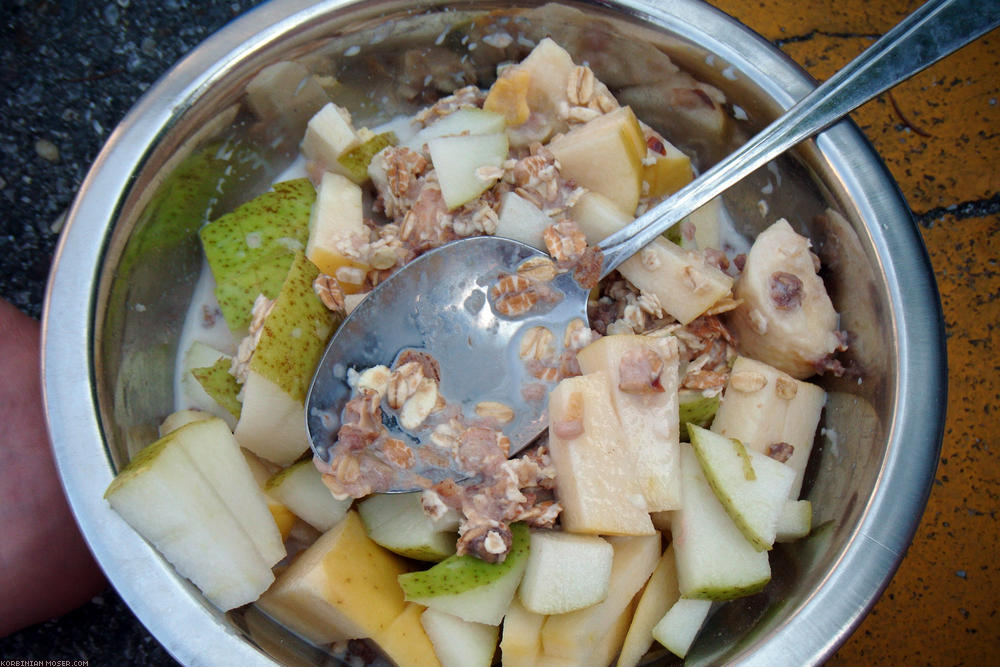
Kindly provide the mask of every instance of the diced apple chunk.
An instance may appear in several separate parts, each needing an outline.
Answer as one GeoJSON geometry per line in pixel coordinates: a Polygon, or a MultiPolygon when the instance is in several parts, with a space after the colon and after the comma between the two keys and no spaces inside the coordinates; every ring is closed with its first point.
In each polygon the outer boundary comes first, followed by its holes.
{"type": "Polygon", "coordinates": [[[433,646],[421,622],[421,616],[426,611],[422,605],[408,603],[402,613],[383,631],[374,638],[380,649],[399,667],[440,667],[441,663],[438,659],[433,646]]]}
{"type": "Polygon", "coordinates": [[[295,560],[258,602],[261,609],[294,632],[315,643],[322,644],[349,638],[378,637],[404,612],[406,605],[396,579],[410,569],[405,561],[374,543],[367,536],[356,512],[350,511],[340,523],[323,535],[295,560]]]}
{"type": "Polygon", "coordinates": [[[620,424],[612,406],[607,373],[600,371],[582,376],[566,378],[558,384],[549,397],[550,426],[549,431],[549,444],[552,461],[556,470],[557,496],[563,506],[562,523],[567,531],[579,533],[622,535],[646,535],[654,533],[644,497],[637,487],[632,464],[622,437],[620,424]]]}
{"type": "Polygon", "coordinates": [[[622,107],[571,129],[551,142],[548,147],[560,164],[560,172],[565,178],[575,181],[578,185],[606,196],[618,206],[621,211],[629,215],[634,214],[640,197],[643,174],[643,160],[647,149],[641,128],[632,110],[627,107],[622,107]]]}
{"type": "Polygon", "coordinates": [[[518,592],[519,598],[527,610],[540,614],[561,614],[588,607],[601,601],[607,596],[614,552],[612,546],[601,537],[554,531],[533,531],[526,570],[518,592]]]}

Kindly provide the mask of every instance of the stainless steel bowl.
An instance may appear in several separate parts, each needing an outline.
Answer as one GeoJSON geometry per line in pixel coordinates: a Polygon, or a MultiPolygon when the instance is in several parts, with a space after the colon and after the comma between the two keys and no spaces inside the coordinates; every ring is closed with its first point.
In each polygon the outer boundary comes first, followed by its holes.
{"type": "MultiPolygon", "coordinates": [[[[705,141],[673,124],[653,99],[636,111],[696,154],[704,166],[809,91],[812,81],[778,50],[734,20],[695,0],[568,2],[557,8],[526,1],[514,3],[420,1],[275,0],[241,17],[198,47],[150,89],[111,136],[81,188],[60,242],[47,300],[44,333],[45,398],[52,441],[69,500],[91,548],[121,595],[153,634],[184,664],[247,664],[327,662],[325,654],[291,637],[252,609],[223,614],[212,607],[109,508],[101,495],[129,454],[153,439],[157,423],[173,409],[173,365],[183,314],[201,262],[195,231],[208,214],[219,215],[260,190],[291,160],[301,133],[301,118],[265,123],[251,121],[243,106],[245,84],[267,64],[297,59],[315,71],[337,75],[354,86],[352,103],[362,116],[376,111],[364,91],[394,99],[399,88],[397,57],[406,50],[438,44],[465,51],[476,75],[487,84],[497,62],[517,51],[450,41],[456,26],[481,28],[505,20],[536,39],[547,34],[575,40],[576,58],[588,60],[614,89],[630,83],[628,77],[655,76],[655,71],[631,66],[658,48],[695,76],[723,90],[739,116],[721,140],[705,141]]],[[[853,124],[843,121],[727,194],[727,205],[750,234],[782,215],[810,234],[825,263],[835,305],[855,339],[849,359],[855,375],[822,381],[830,395],[806,484],[819,527],[809,539],[774,551],[776,579],[763,594],[724,606],[713,616],[689,660],[767,665],[820,663],[849,635],[885,587],[913,536],[933,478],[944,420],[945,365],[942,320],[931,268],[908,209],[880,160],[853,124]],[[847,222],[821,215],[827,206],[841,213],[847,222]]]]}

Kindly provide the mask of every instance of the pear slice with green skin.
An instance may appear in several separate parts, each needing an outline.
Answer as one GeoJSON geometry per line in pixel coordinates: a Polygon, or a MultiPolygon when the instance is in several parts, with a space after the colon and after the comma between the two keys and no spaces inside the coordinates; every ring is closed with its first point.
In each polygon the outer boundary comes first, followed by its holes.
{"type": "Polygon", "coordinates": [[[238,398],[241,388],[235,377],[230,372],[231,358],[227,356],[222,356],[210,366],[191,369],[193,376],[199,383],[207,395],[238,420],[240,416],[242,405],[238,398]]]}
{"type": "Polygon", "coordinates": [[[385,548],[406,557],[423,561],[439,562],[455,553],[459,520],[458,513],[450,509],[440,519],[434,520],[426,514],[421,503],[422,492],[394,494],[375,494],[358,503],[358,512],[371,539],[385,548]]]}
{"type": "Polygon", "coordinates": [[[246,330],[250,322],[253,303],[260,293],[273,300],[279,292],[297,251],[304,249],[308,240],[310,211],[316,195],[312,184],[305,178],[275,184],[271,191],[262,194],[229,213],[206,225],[199,232],[206,258],[216,282],[215,293],[224,317],[231,330],[238,333],[246,330]]]}
{"type": "Polygon", "coordinates": [[[731,439],[695,425],[688,424],[692,446],[709,484],[723,506],[749,542],[761,551],[770,549],[774,542],[778,520],[795,478],[795,471],[789,466],[743,446],[738,440],[731,439]]]}
{"type": "Polygon", "coordinates": [[[310,447],[305,428],[304,402],[310,381],[328,340],[340,321],[322,303],[313,291],[312,284],[319,271],[300,251],[295,256],[280,291],[262,327],[260,338],[250,362],[248,377],[243,387],[243,399],[240,419],[236,426],[235,434],[241,445],[268,460],[283,466],[293,463],[310,447]]]}
{"type": "Polygon", "coordinates": [[[374,156],[386,147],[396,145],[398,141],[396,134],[390,131],[378,134],[370,138],[358,146],[348,150],[339,156],[337,160],[346,177],[359,185],[364,183],[369,179],[368,166],[374,156]]]}
{"type": "Polygon", "coordinates": [[[704,396],[701,391],[685,390],[678,391],[679,411],[680,437],[682,441],[689,442],[688,423],[692,423],[701,427],[707,427],[711,424],[720,404],[720,399],[718,395],[712,396],[704,396]]]}
{"type": "Polygon", "coordinates": [[[140,451],[108,486],[105,497],[113,509],[142,536],[151,543],[178,572],[197,586],[213,604],[224,610],[244,605],[256,599],[275,580],[271,570],[275,541],[282,557],[284,552],[277,529],[258,487],[226,425],[221,420],[213,418],[188,424],[168,434],[140,451]],[[247,503],[236,514],[233,510],[233,503],[247,503]],[[260,548],[273,553],[266,559],[260,548]]]}
{"type": "Polygon", "coordinates": [[[435,138],[449,136],[494,134],[504,132],[506,123],[503,114],[493,112],[477,108],[460,108],[419,131],[403,144],[413,150],[420,151],[423,145],[435,138]]]}
{"type": "Polygon", "coordinates": [[[500,167],[507,158],[508,150],[508,141],[506,135],[501,133],[436,137],[428,141],[428,149],[440,185],[443,198],[448,210],[453,210],[476,198],[495,183],[497,179],[493,177],[484,178],[479,175],[480,167],[500,167]]]}
{"type": "Polygon", "coordinates": [[[327,532],[343,519],[354,499],[336,500],[322,481],[321,474],[310,458],[298,462],[280,471],[266,481],[265,490],[297,516],[321,532],[327,532]]]}
{"type": "Polygon", "coordinates": [[[757,550],[746,538],[729,515],[709,485],[691,445],[681,443],[682,496],[682,508],[676,511],[671,522],[671,527],[677,565],[678,583],[682,597],[715,600],[734,599],[759,592],[770,580],[770,567],[767,552],[757,550]]]}
{"type": "Polygon", "coordinates": [[[521,580],[527,561],[530,539],[529,530],[525,524],[517,523],[510,526],[513,538],[511,548],[504,561],[499,563],[488,563],[472,555],[452,556],[425,571],[402,574],[397,578],[407,600],[457,616],[467,621],[499,626],[521,580]]]}
{"type": "Polygon", "coordinates": [[[652,637],[673,653],[679,657],[684,658],[696,638],[710,611],[713,603],[709,600],[682,599],[676,601],[652,630],[652,637]]]}
{"type": "Polygon", "coordinates": [[[428,607],[421,615],[421,623],[434,648],[442,667],[491,667],[499,636],[498,626],[470,622],[453,615],[428,607]]]}

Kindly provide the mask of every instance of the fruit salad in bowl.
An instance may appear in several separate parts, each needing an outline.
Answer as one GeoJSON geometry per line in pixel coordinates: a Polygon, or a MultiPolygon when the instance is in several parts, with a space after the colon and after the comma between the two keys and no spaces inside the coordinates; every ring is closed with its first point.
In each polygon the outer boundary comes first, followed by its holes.
{"type": "MultiPolygon", "coordinates": [[[[547,406],[547,428],[513,457],[504,427],[515,417],[511,405],[451,395],[435,358],[410,348],[375,366],[341,368],[353,395],[339,415],[335,456],[314,458],[306,430],[306,392],[330,336],[358,303],[408,261],[454,240],[485,234],[512,238],[549,253],[494,284],[490,306],[511,319],[554,296],[548,284],[559,274],[588,275],[594,245],[685,184],[768,117],[760,92],[692,38],[661,37],[641,19],[554,4],[498,11],[403,13],[372,28],[359,8],[349,31],[329,39],[338,12],[314,6],[273,25],[289,40],[258,42],[187,115],[186,134],[155,145],[128,191],[126,209],[105,246],[117,257],[98,278],[96,400],[111,442],[107,481],[89,506],[162,568],[155,583],[196,606],[257,659],[258,648],[281,662],[380,661],[402,665],[637,664],[766,656],[844,559],[875,495],[879,469],[894,453],[885,439],[899,393],[884,312],[894,301],[868,256],[877,253],[851,199],[837,191],[831,160],[812,145],[801,150],[808,169],[785,157],[686,219],[591,287],[587,321],[526,331],[509,357],[533,378],[520,393],[547,406]],[[426,477],[418,463],[457,460],[471,473],[465,480],[426,477]],[[417,491],[389,494],[400,475],[417,491]],[[391,422],[415,436],[404,442],[385,428],[391,422]],[[863,305],[849,300],[860,288],[875,296],[863,305]]],[[[159,604],[147,591],[129,601],[138,609],[159,604]]],[[[838,618],[831,632],[843,635],[850,623],[838,618]]],[[[870,603],[883,579],[859,597],[870,603]]]]}

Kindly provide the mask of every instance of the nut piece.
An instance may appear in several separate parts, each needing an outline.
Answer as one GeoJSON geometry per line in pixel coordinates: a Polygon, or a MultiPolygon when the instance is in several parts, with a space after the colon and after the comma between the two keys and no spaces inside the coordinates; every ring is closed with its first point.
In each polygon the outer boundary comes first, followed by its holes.
{"type": "Polygon", "coordinates": [[[782,271],[776,271],[770,275],[770,297],[776,308],[783,310],[793,310],[800,307],[802,302],[803,282],[794,274],[782,271]]]}
{"type": "Polygon", "coordinates": [[[741,371],[731,375],[730,380],[730,386],[735,390],[744,393],[752,393],[763,389],[767,384],[767,378],[761,373],[754,371],[741,371]]]}
{"type": "Polygon", "coordinates": [[[512,421],[514,417],[514,413],[513,409],[503,403],[494,401],[484,401],[478,403],[475,407],[476,414],[485,419],[491,419],[500,424],[506,424],[512,421]]]}

